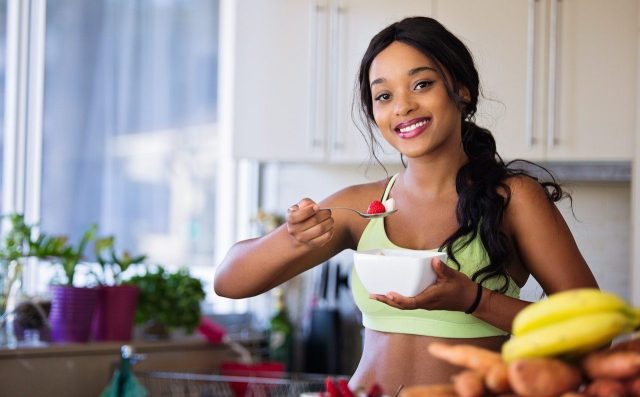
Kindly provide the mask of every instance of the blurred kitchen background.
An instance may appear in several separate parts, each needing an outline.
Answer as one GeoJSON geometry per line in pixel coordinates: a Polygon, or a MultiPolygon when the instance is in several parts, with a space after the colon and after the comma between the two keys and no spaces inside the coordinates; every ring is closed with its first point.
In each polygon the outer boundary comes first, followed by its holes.
{"type": "MultiPolygon", "coordinates": [[[[204,283],[203,313],[226,326],[229,334],[240,339],[262,335],[275,309],[273,294],[237,301],[217,297],[211,289],[215,268],[233,242],[262,234],[266,230],[258,215],[280,216],[303,196],[319,200],[345,186],[383,178],[401,169],[400,160],[381,147],[380,156],[385,168],[372,161],[351,108],[356,67],[372,35],[393,21],[412,15],[434,16],[463,39],[475,56],[484,92],[476,121],[495,132],[499,152],[505,159],[522,158],[546,165],[574,197],[558,204],[600,286],[640,305],[638,184],[635,159],[640,155],[638,98],[640,1],[636,0],[105,0],[0,0],[0,181],[3,213],[20,212],[43,229],[78,239],[91,222],[98,222],[101,233],[115,234],[122,248],[149,255],[147,260],[174,269],[184,266],[204,283]]],[[[346,252],[284,285],[285,300],[295,332],[295,370],[350,374],[359,358],[360,323],[347,286],[352,253],[346,252]],[[321,368],[308,368],[309,339],[327,343],[321,368]]],[[[22,288],[26,296],[45,296],[55,270],[34,262],[24,269],[22,288]]],[[[543,290],[531,279],[523,291],[523,299],[538,300],[543,290]]]]}

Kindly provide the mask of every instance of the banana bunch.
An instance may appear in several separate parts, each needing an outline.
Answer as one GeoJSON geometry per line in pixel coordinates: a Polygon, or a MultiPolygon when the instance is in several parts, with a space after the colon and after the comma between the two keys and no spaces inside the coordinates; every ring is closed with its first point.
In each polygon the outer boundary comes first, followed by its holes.
{"type": "Polygon", "coordinates": [[[593,288],[584,288],[565,291],[550,295],[547,299],[531,304],[516,315],[512,325],[512,338],[503,345],[502,354],[505,361],[509,362],[519,358],[579,355],[605,345],[618,335],[635,329],[640,323],[640,311],[631,307],[622,299],[616,295],[593,288]]]}

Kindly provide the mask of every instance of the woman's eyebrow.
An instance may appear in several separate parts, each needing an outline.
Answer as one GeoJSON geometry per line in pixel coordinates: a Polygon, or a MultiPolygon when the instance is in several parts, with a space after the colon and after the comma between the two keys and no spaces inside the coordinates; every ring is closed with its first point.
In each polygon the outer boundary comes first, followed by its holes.
{"type": "Polygon", "coordinates": [[[420,67],[414,68],[409,71],[408,75],[411,76],[423,71],[432,71],[437,73],[437,70],[434,68],[427,66],[422,66],[420,67]]]}
{"type": "MultiPolygon", "coordinates": [[[[432,71],[437,73],[437,69],[427,66],[420,66],[422,67],[417,67],[410,70],[409,69],[408,75],[411,76],[423,71],[432,71]]],[[[383,78],[377,78],[371,82],[370,87],[373,87],[373,85],[382,83],[387,79],[383,78]]]]}

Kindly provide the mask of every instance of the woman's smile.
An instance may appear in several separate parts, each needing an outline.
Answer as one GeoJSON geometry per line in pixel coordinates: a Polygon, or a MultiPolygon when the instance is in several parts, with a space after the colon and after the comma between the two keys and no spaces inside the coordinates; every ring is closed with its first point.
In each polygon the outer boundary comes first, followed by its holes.
{"type": "Polygon", "coordinates": [[[408,139],[413,138],[421,134],[431,125],[431,117],[421,117],[419,118],[415,118],[406,122],[402,122],[395,127],[394,130],[399,137],[404,139],[408,139]]]}

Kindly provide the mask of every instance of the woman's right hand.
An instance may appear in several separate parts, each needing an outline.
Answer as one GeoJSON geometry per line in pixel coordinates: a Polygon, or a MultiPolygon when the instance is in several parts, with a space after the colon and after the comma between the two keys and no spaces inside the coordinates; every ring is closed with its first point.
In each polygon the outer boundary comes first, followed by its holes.
{"type": "Polygon", "coordinates": [[[334,221],[330,210],[320,210],[317,204],[312,199],[304,198],[298,203],[288,208],[286,218],[286,224],[289,235],[299,244],[314,248],[323,246],[330,241],[333,236],[334,231],[333,227],[334,221]]]}

